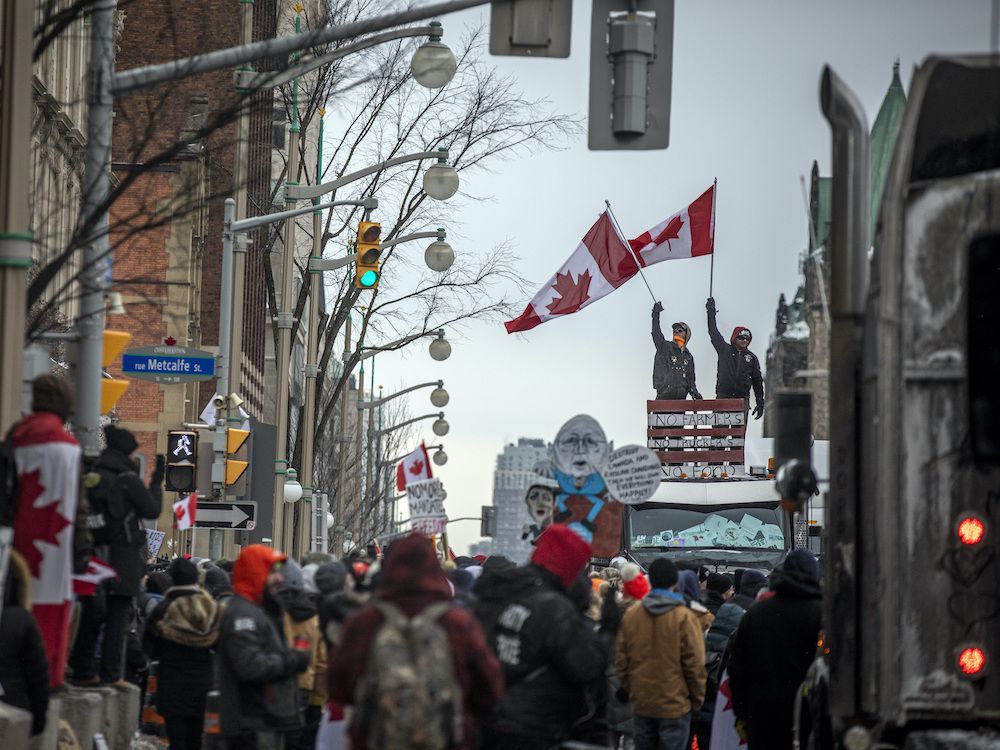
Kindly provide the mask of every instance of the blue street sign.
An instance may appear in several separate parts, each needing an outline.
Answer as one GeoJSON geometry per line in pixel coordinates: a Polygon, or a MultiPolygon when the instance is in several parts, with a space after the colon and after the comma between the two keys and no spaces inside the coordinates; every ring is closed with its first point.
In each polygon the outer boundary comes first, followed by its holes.
{"type": "Polygon", "coordinates": [[[166,384],[173,384],[204,380],[209,380],[215,377],[215,355],[210,352],[186,347],[162,345],[126,350],[122,355],[122,371],[128,377],[166,384]]]}

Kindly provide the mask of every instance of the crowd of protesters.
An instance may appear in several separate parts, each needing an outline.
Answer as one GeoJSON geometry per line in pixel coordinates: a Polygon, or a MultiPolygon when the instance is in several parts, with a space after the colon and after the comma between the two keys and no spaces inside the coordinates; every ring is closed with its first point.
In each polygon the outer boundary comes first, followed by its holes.
{"type": "MultiPolygon", "coordinates": [[[[199,750],[210,735],[214,748],[296,750],[546,750],[563,746],[649,750],[729,749],[780,750],[791,747],[794,696],[815,653],[820,624],[819,565],[809,551],[793,550],[769,576],[754,568],[727,573],[681,568],[665,557],[652,560],[646,571],[618,557],[606,569],[591,566],[591,545],[567,526],[554,523],[539,536],[525,566],[500,557],[440,559],[433,541],[417,533],[398,538],[386,549],[339,559],[313,552],[299,563],[266,545],[244,546],[234,562],[184,557],[155,561],[148,558],[143,521],[160,516],[163,465],[160,460],[146,485],[133,458],[138,444],[130,432],[110,425],[104,429],[105,449],[84,480],[88,504],[44,514],[31,501],[44,493],[46,471],[74,469],[74,453],[67,448],[35,472],[22,471],[17,506],[0,511],[16,533],[0,614],[0,700],[31,712],[33,733],[43,732],[50,693],[67,681],[80,687],[134,683],[144,690],[172,750],[199,750]],[[114,577],[77,594],[74,617],[68,593],[45,583],[55,561],[40,555],[37,539],[53,538],[70,525],[71,553],[57,563],[79,573],[95,552],[114,569],[114,577]],[[153,663],[158,680],[146,681],[153,663]]],[[[11,441],[25,467],[34,445],[76,446],[63,427],[70,400],[57,379],[44,376],[35,383],[33,412],[14,428],[11,441]]]]}

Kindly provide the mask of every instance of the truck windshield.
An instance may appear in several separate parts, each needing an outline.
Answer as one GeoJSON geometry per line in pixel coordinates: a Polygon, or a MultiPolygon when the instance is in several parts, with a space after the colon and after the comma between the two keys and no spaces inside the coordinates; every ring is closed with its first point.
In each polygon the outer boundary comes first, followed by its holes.
{"type": "Polygon", "coordinates": [[[656,503],[645,503],[633,507],[629,517],[629,541],[632,549],[653,548],[769,550],[782,550],[786,548],[781,513],[777,503],[772,505],[696,506],[666,506],[656,503]]]}

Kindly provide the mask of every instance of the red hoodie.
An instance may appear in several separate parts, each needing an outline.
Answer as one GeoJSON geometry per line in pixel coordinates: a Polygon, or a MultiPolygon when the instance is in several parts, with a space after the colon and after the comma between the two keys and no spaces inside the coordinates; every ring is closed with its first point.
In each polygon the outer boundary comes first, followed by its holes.
{"type": "MultiPolygon", "coordinates": [[[[499,663],[487,645],[479,622],[466,610],[453,608],[439,619],[449,639],[456,676],[461,686],[465,728],[463,742],[454,750],[471,750],[475,745],[478,721],[500,701],[504,681],[499,663]]],[[[399,607],[408,617],[412,617],[434,602],[450,600],[451,591],[430,539],[415,533],[392,544],[385,560],[382,581],[375,596],[399,607]]],[[[353,704],[357,686],[364,673],[368,655],[378,628],[382,622],[382,614],[374,606],[366,606],[345,623],[341,644],[331,653],[328,672],[330,700],[346,705],[353,704]]],[[[359,726],[350,726],[351,745],[354,750],[366,750],[367,744],[359,726]]]]}
{"type": "Polygon", "coordinates": [[[259,605],[262,603],[267,579],[275,563],[285,561],[287,556],[265,545],[256,544],[243,548],[233,567],[232,584],[233,592],[259,605]]]}

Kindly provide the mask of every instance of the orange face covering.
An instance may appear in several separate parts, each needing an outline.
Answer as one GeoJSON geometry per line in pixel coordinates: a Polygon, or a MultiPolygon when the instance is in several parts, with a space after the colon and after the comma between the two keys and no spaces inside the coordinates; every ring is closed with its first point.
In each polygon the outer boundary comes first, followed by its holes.
{"type": "Polygon", "coordinates": [[[679,347],[683,347],[686,342],[683,336],[675,335],[673,339],[679,347]]]}

